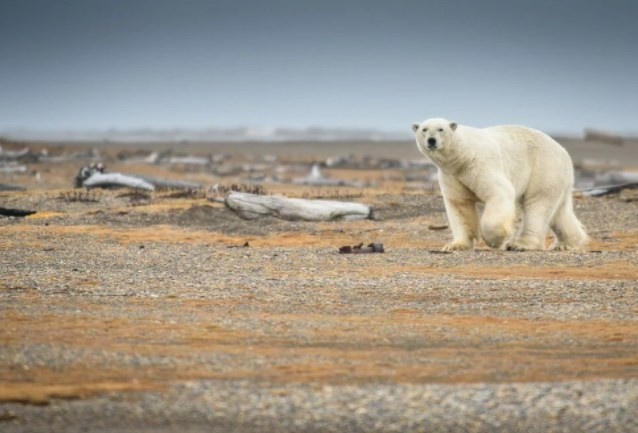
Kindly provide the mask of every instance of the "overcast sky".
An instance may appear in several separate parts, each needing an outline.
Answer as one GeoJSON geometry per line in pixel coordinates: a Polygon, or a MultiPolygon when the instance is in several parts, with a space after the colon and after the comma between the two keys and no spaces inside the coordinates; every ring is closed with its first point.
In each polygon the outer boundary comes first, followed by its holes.
{"type": "Polygon", "coordinates": [[[0,0],[0,130],[21,127],[33,128],[230,127],[246,125],[292,127],[313,126],[408,130],[413,121],[442,116],[477,127],[508,123],[525,124],[553,132],[578,132],[589,125],[619,131],[638,131],[638,2],[606,0],[462,1],[388,1],[147,0],[0,0]]]}

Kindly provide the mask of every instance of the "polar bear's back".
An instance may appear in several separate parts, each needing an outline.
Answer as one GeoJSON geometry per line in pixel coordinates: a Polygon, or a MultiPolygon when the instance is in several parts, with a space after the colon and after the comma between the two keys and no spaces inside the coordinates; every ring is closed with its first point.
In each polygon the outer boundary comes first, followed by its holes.
{"type": "Polygon", "coordinates": [[[541,150],[555,152],[562,154],[566,152],[563,147],[549,136],[541,131],[528,127],[517,125],[502,125],[481,129],[485,132],[498,141],[503,146],[513,145],[517,146],[522,143],[531,148],[530,150],[541,150]]]}
{"type": "Polygon", "coordinates": [[[514,125],[502,125],[481,129],[485,133],[499,145],[505,154],[516,154],[523,152],[533,160],[539,159],[546,161],[549,157],[553,157],[558,162],[567,163],[571,168],[571,159],[565,149],[556,141],[546,134],[538,130],[524,126],[514,125]],[[535,155],[540,152],[543,155],[535,155]]]}
{"type": "Polygon", "coordinates": [[[517,125],[501,125],[482,129],[481,131],[489,136],[500,148],[504,164],[509,170],[510,178],[523,189],[527,188],[530,178],[536,178],[535,182],[542,182],[541,178],[546,177],[558,172],[566,174],[565,179],[573,179],[573,167],[571,159],[567,151],[558,143],[548,135],[536,129],[517,125]]]}

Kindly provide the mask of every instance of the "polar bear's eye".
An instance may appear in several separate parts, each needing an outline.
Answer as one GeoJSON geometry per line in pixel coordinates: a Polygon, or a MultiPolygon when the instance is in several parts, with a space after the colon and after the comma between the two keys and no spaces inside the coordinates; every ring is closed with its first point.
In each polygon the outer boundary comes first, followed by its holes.
{"type": "Polygon", "coordinates": [[[439,132],[443,132],[443,128],[439,128],[438,130],[439,132]]]}
{"type": "Polygon", "coordinates": [[[427,128],[423,128],[422,132],[424,133],[427,132],[427,128]]]}

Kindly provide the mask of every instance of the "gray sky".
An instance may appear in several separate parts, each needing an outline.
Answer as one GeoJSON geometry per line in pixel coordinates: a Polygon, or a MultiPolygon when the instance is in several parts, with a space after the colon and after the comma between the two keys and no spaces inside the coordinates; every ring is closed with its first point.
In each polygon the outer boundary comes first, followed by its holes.
{"type": "Polygon", "coordinates": [[[245,125],[293,127],[315,126],[407,130],[413,121],[442,116],[475,126],[509,123],[525,124],[554,132],[577,132],[587,126],[638,132],[638,2],[606,0],[464,1],[323,1],[85,0],[0,0],[0,130],[21,127],[35,128],[228,127],[245,125]]]}

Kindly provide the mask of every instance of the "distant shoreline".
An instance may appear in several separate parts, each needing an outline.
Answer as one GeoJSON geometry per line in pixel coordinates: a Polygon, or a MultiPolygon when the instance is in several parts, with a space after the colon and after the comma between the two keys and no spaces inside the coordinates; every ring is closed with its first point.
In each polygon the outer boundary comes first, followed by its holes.
{"type": "MultiPolygon", "coordinates": [[[[392,140],[336,140],[246,141],[197,141],[193,140],[132,142],[95,140],[74,141],[56,140],[21,140],[7,139],[8,142],[40,149],[48,147],[85,149],[90,148],[120,150],[163,151],[170,150],[185,154],[207,154],[218,153],[233,154],[314,156],[320,158],[325,158],[340,155],[354,155],[401,159],[423,159],[412,139],[392,140]]],[[[595,160],[627,167],[638,167],[638,138],[625,139],[623,145],[611,145],[602,141],[568,137],[553,137],[567,149],[575,164],[587,160],[595,160]]],[[[0,134],[0,146],[3,138],[0,134]]]]}

